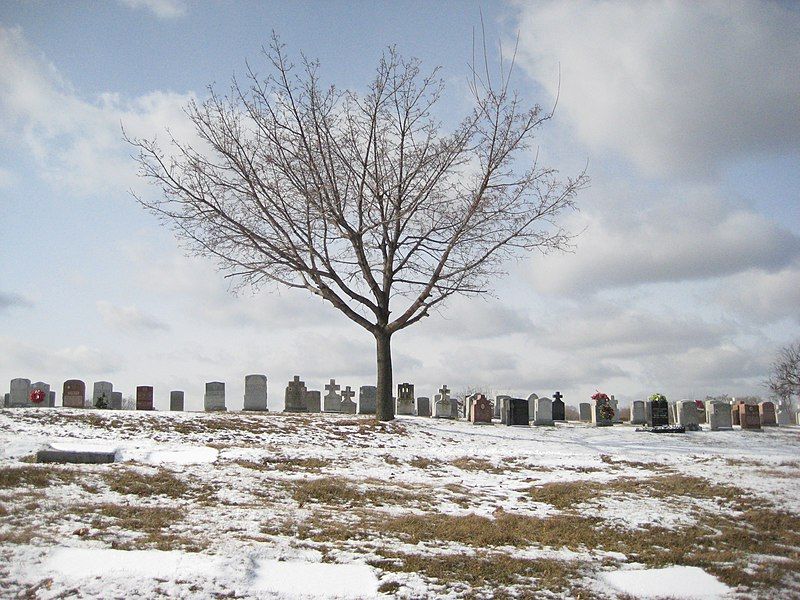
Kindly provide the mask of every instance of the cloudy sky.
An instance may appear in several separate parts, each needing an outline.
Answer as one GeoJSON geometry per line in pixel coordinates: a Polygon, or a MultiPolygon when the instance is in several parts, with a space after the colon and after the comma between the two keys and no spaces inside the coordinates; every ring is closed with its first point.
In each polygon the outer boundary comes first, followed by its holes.
{"type": "Polygon", "coordinates": [[[102,2],[0,2],[0,389],[14,376],[47,381],[59,390],[64,379],[109,380],[129,396],[137,385],[155,385],[156,407],[167,408],[170,389],[186,389],[188,408],[200,408],[204,381],[226,381],[229,407],[240,408],[245,373],[268,374],[271,408],[280,407],[286,382],[297,373],[315,390],[331,377],[354,387],[374,382],[374,339],[320,301],[293,291],[233,295],[211,260],[185,257],[177,241],[132,199],[129,190],[145,190],[121,135],[121,124],[135,136],[192,135],[182,111],[189,99],[205,97],[209,83],[224,89],[248,60],[258,65],[260,49],[274,29],[292,52],[320,58],[325,79],[343,88],[363,89],[387,44],[441,69],[449,87],[440,110],[446,123],[465,111],[472,32],[483,12],[488,37],[509,48],[518,32],[520,43],[515,85],[529,101],[551,107],[561,84],[555,117],[539,135],[539,156],[566,175],[587,167],[593,183],[563,223],[580,234],[573,254],[528,257],[510,265],[491,298],[453,301],[442,311],[394,338],[395,381],[415,382],[418,395],[432,395],[443,382],[455,390],[476,387],[517,394],[561,392],[574,405],[598,389],[628,400],[660,391],[674,399],[712,394],[764,394],[762,382],[778,348],[800,338],[800,36],[800,8],[791,2],[533,2],[504,4],[492,2],[183,2],[179,0],[126,0],[102,2]]]}

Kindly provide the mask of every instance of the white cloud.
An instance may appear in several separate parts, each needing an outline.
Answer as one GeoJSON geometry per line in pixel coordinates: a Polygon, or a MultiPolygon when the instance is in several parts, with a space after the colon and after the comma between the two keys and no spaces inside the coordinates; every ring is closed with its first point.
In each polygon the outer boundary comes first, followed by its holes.
{"type": "Polygon", "coordinates": [[[83,344],[60,348],[52,348],[45,344],[33,344],[26,340],[16,339],[9,336],[0,336],[0,346],[4,354],[4,364],[10,372],[20,373],[17,376],[50,381],[51,385],[72,377],[90,375],[105,375],[119,371],[121,364],[120,358],[115,351],[106,351],[83,344]]]}
{"type": "Polygon", "coordinates": [[[558,67],[562,73],[558,115],[567,117],[581,138],[594,149],[618,151],[649,174],[663,175],[678,172],[702,177],[730,158],[761,153],[797,152],[800,141],[800,41],[800,11],[790,3],[745,1],[733,2],[642,2],[633,0],[625,2],[572,2],[548,1],[520,4],[519,15],[522,66],[554,97],[558,86],[558,67]]]}
{"type": "Polygon", "coordinates": [[[778,321],[784,319],[793,319],[796,323],[800,323],[800,261],[791,266],[772,273],[752,270],[724,279],[716,286],[714,297],[719,304],[746,319],[765,322],[778,321]]]}
{"type": "Polygon", "coordinates": [[[43,177],[81,193],[116,191],[124,192],[132,187],[143,187],[136,174],[137,166],[130,157],[133,149],[123,140],[121,126],[133,137],[151,137],[169,126],[178,138],[189,139],[195,134],[183,110],[192,95],[155,91],[129,100],[109,92],[91,100],[83,99],[46,59],[27,42],[20,28],[0,27],[0,134],[15,144],[22,144],[36,159],[43,177]]]}
{"type": "Polygon", "coordinates": [[[134,9],[141,9],[149,11],[159,18],[168,19],[180,17],[186,14],[186,3],[182,0],[118,0],[123,4],[134,9]]]}
{"type": "Polygon", "coordinates": [[[104,322],[108,325],[114,328],[127,331],[143,331],[168,330],[169,326],[165,323],[149,315],[142,313],[139,309],[134,306],[127,306],[123,307],[117,306],[106,301],[96,301],[97,308],[104,322]]]}

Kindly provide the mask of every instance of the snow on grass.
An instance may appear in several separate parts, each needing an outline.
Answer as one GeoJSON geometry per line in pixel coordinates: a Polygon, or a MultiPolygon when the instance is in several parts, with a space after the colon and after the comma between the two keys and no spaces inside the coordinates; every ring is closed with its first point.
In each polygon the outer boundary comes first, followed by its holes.
{"type": "Polygon", "coordinates": [[[676,599],[699,600],[723,598],[733,590],[698,567],[675,566],[667,568],[657,569],[625,570],[602,573],[603,580],[615,589],[638,598],[660,598],[667,597],[676,599]]]}

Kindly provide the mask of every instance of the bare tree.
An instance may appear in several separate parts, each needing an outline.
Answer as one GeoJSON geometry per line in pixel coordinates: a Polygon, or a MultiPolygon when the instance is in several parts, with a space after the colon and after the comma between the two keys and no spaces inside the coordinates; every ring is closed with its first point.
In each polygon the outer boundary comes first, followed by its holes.
{"type": "Polygon", "coordinates": [[[365,95],[322,85],[318,62],[305,59],[293,65],[276,36],[265,50],[268,73],[261,77],[248,64],[246,85],[234,79],[230,92],[223,96],[210,88],[208,100],[186,108],[205,147],[195,148],[171,138],[171,152],[163,152],[154,140],[128,140],[137,147],[141,174],[163,189],[157,200],[137,199],[169,224],[196,254],[214,257],[227,276],[256,287],[269,282],[307,290],[328,302],[375,337],[377,349],[377,418],[393,419],[391,339],[395,333],[418,322],[454,294],[478,295],[488,292],[506,260],[534,248],[544,252],[568,248],[571,237],[555,221],[563,209],[572,208],[576,192],[588,183],[585,173],[561,180],[556,171],[539,165],[530,145],[538,128],[553,115],[536,106],[527,108],[509,86],[511,69],[501,64],[493,81],[485,51],[483,70],[470,70],[474,109],[448,134],[433,113],[444,87],[436,72],[422,75],[419,60],[405,60],[391,47],[383,56],[365,95]]]}
{"type": "Polygon", "coordinates": [[[770,376],[766,384],[781,406],[787,409],[791,407],[791,396],[800,396],[800,342],[781,348],[777,360],[773,363],[770,376]]]}

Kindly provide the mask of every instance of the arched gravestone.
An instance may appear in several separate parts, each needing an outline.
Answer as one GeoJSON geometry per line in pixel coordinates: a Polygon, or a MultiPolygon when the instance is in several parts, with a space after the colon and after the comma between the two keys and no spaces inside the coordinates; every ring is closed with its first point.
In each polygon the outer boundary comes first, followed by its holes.
{"type": "Polygon", "coordinates": [[[62,406],[70,408],[85,408],[85,393],[86,387],[84,382],[80,380],[68,380],[64,382],[62,390],[62,406]]]}
{"type": "Polygon", "coordinates": [[[565,410],[565,404],[563,401],[563,395],[557,390],[553,396],[552,406],[551,409],[553,421],[566,421],[565,410]]]}
{"type": "Polygon", "coordinates": [[[554,425],[554,421],[552,417],[552,400],[547,397],[542,397],[534,400],[535,407],[535,414],[534,425],[539,426],[550,426],[554,425]]]}
{"type": "Polygon", "coordinates": [[[778,426],[775,405],[772,401],[765,401],[758,404],[761,423],[762,426],[778,426]]]}
{"type": "Polygon", "coordinates": [[[591,422],[592,418],[592,404],[584,402],[579,404],[579,415],[580,421],[585,422],[591,422]]]}
{"type": "Polygon", "coordinates": [[[417,397],[417,415],[421,417],[431,417],[431,412],[430,397],[417,397]]]}
{"type": "Polygon", "coordinates": [[[184,411],[184,402],[185,396],[184,391],[175,390],[170,392],[170,411],[184,411]]]}
{"type": "Polygon", "coordinates": [[[294,376],[293,380],[289,382],[285,390],[285,405],[284,412],[307,412],[306,398],[307,390],[305,382],[301,381],[299,376],[294,376]]]}
{"type": "Polygon", "coordinates": [[[409,383],[402,383],[397,386],[398,394],[396,404],[396,415],[414,415],[415,408],[414,385],[409,383]]]}
{"type": "Polygon", "coordinates": [[[535,421],[536,417],[536,402],[539,398],[538,394],[532,393],[527,398],[529,409],[529,417],[528,415],[529,422],[535,421]]]}
{"type": "Polygon", "coordinates": [[[31,385],[31,380],[24,378],[14,378],[10,383],[9,408],[25,407],[34,406],[30,399],[31,385]]]}
{"type": "Polygon", "coordinates": [[[493,408],[491,402],[482,394],[476,394],[471,405],[469,419],[473,424],[489,424],[492,422],[493,408]]]}
{"type": "Polygon", "coordinates": [[[676,407],[677,423],[685,427],[687,431],[695,431],[699,430],[699,420],[697,406],[694,400],[681,400],[676,403],[676,407]]]}
{"type": "Polygon", "coordinates": [[[245,387],[243,403],[243,410],[248,411],[267,411],[268,389],[267,391],[268,384],[266,375],[260,374],[250,374],[245,377],[245,387]]]}
{"type": "Polygon", "coordinates": [[[205,384],[204,407],[205,411],[226,411],[227,409],[225,403],[225,382],[208,382],[205,384]]]}
{"type": "Polygon", "coordinates": [[[516,398],[509,398],[505,403],[505,416],[504,423],[509,426],[522,425],[528,426],[529,422],[528,420],[529,414],[529,404],[526,399],[516,398]]]}
{"type": "Polygon", "coordinates": [[[94,407],[100,408],[99,403],[107,408],[111,408],[112,395],[113,391],[113,385],[111,382],[103,381],[94,382],[91,404],[94,407]]]}
{"type": "Polygon", "coordinates": [[[372,415],[376,414],[376,407],[377,387],[375,386],[369,385],[367,386],[361,386],[359,392],[358,413],[372,415]]]}
{"type": "Polygon", "coordinates": [[[741,429],[750,429],[761,430],[761,422],[759,408],[757,405],[753,405],[741,403],[738,407],[739,409],[739,418],[741,429]]]}
{"type": "Polygon", "coordinates": [[[504,416],[505,412],[504,410],[505,402],[512,397],[508,395],[497,395],[495,399],[494,412],[494,418],[501,419],[501,422],[504,422],[504,416]]]}
{"type": "MultiPolygon", "coordinates": [[[[43,398],[41,402],[37,403],[30,402],[30,406],[49,407],[50,403],[51,387],[49,383],[38,381],[31,384],[31,391],[36,390],[40,390],[44,393],[43,398]]],[[[30,401],[30,395],[29,398],[30,401]]]]}
{"type": "Polygon", "coordinates": [[[137,386],[136,391],[136,410],[147,410],[151,411],[154,410],[153,391],[153,386],[137,386]]]}
{"type": "Polygon", "coordinates": [[[630,421],[632,425],[642,425],[647,423],[647,419],[645,407],[645,402],[640,400],[634,400],[631,405],[631,419],[630,421]]]}

